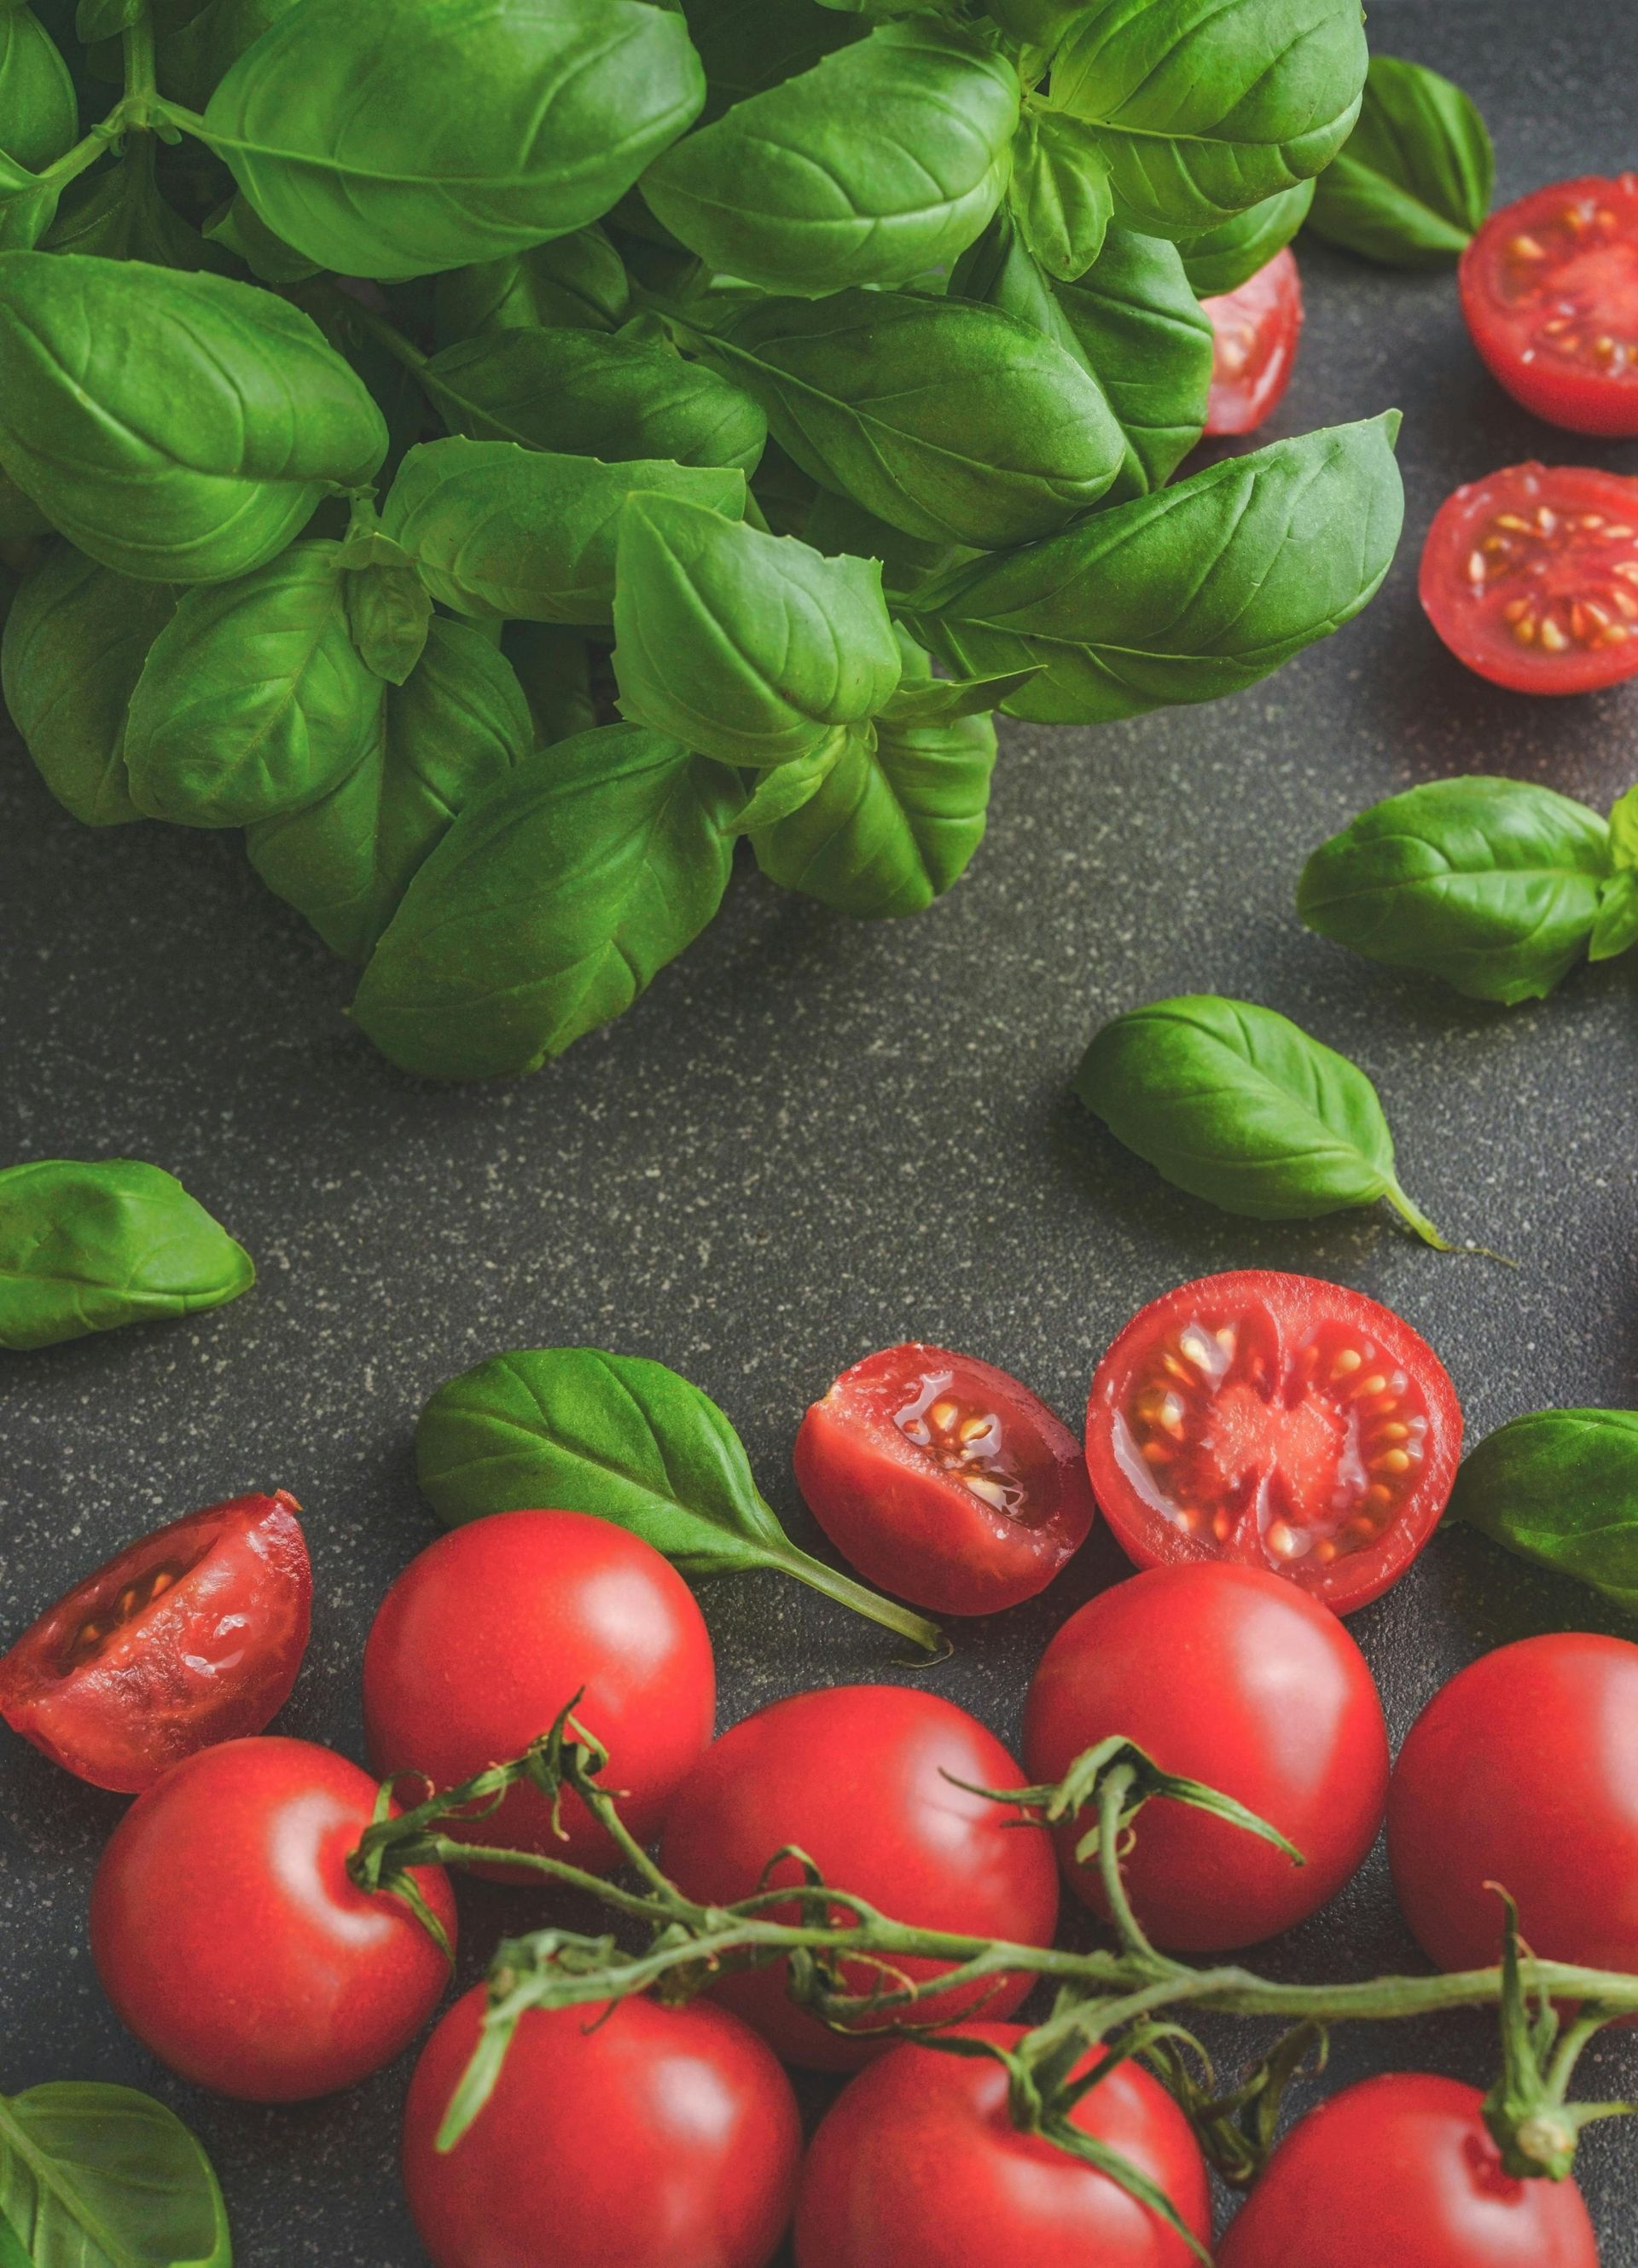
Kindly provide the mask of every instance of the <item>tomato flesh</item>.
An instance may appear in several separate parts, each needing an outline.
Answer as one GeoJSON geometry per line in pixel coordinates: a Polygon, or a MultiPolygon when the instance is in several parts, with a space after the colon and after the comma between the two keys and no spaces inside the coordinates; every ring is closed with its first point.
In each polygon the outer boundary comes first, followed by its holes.
{"type": "Polygon", "coordinates": [[[1233,292],[1206,298],[1200,304],[1213,323],[1214,364],[1205,428],[1206,436],[1233,436],[1252,431],[1268,417],[1286,393],[1294,367],[1303,317],[1300,273],[1290,247],[1286,247],[1233,292]]]}
{"type": "Polygon", "coordinates": [[[1096,1513],[1078,1446],[1066,1427],[1020,1382],[987,1363],[935,1346],[912,1342],[878,1351],[847,1370],[806,1414],[793,1459],[804,1498],[837,1549],[872,1583],[935,1612],[969,1616],[997,1611],[1037,1594],[1050,1582],[1085,1539],[1096,1513]]]}
{"type": "Polygon", "coordinates": [[[294,1498],[282,1491],[239,1497],[191,1513],[135,1542],[77,1584],[31,1626],[0,1660],[0,1711],[12,1728],[77,1777],[116,1793],[140,1793],[180,1760],[210,1744],[261,1733],[289,1697],[300,1667],[309,1634],[312,1583],[308,1556],[294,1498]]]}
{"type": "Polygon", "coordinates": [[[1142,1309],[1115,1340],[1092,1380],[1085,1450],[1095,1496],[1123,1549],[1140,1567],[1214,1558],[1281,1574],[1339,1613],[1355,1610],[1389,1588],[1425,1544],[1449,1498],[1459,1460],[1462,1418],[1451,1380],[1427,1343],[1395,1314],[1349,1289],[1308,1278],[1251,1270],[1190,1282],[1142,1309]]]}
{"type": "Polygon", "coordinates": [[[1569,431],[1615,438],[1638,437],[1638,172],[1611,178],[1586,177],[1548,186],[1493,215],[1463,254],[1459,284],[1465,316],[1479,354],[1501,384],[1533,414],[1569,431]]]}

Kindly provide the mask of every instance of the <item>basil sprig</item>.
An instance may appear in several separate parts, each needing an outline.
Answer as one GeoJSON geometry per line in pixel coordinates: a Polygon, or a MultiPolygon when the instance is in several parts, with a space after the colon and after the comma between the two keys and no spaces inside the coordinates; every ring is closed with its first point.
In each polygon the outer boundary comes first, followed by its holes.
{"type": "Polygon", "coordinates": [[[0,2268],[232,2268],[232,2250],[225,2210],[215,2173],[197,2139],[169,2110],[137,2090],[102,2082],[57,2081],[0,2100],[0,2268]]]}
{"type": "Polygon", "coordinates": [[[1359,121],[1340,152],[1316,180],[1307,225],[1315,236],[1387,266],[1407,269],[1435,268],[1454,262],[1488,214],[1494,188],[1494,153],[1489,135],[1477,107],[1457,85],[1422,65],[1378,53],[1370,62],[1359,121]]]}
{"type": "Polygon", "coordinates": [[[1548,1410],[1513,1419],[1481,1441],[1463,1462],[1447,1515],[1480,1530],[1510,1552],[1589,1585],[1624,1609],[1638,1613],[1638,1412],[1620,1410],[1548,1410]]]}

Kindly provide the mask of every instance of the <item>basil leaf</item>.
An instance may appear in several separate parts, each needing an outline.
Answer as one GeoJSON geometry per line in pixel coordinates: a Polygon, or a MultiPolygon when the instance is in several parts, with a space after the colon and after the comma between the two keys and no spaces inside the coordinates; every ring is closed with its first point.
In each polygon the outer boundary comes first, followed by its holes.
{"type": "Polygon", "coordinates": [[[1265,200],[1177,247],[1189,285],[1199,299],[1225,295],[1237,290],[1292,240],[1309,215],[1316,193],[1314,180],[1309,179],[1265,200]]]}
{"type": "Polygon", "coordinates": [[[1622,795],[1612,806],[1609,815],[1611,849],[1615,865],[1620,872],[1638,867],[1638,786],[1622,795]]]}
{"type": "Polygon", "coordinates": [[[594,225],[498,260],[466,266],[439,276],[434,287],[435,323],[440,344],[450,344],[490,332],[543,327],[613,331],[630,313],[631,284],[623,261],[601,228],[594,225]]]}
{"type": "Polygon", "coordinates": [[[163,2105],[134,2089],[100,2082],[48,2081],[0,2102],[0,2225],[30,2230],[32,2243],[18,2257],[45,2268],[232,2268],[232,2245],[225,2210],[214,2171],[194,2134],[163,2105]]]}
{"type": "Polygon", "coordinates": [[[1008,36],[1021,42],[1046,48],[1054,48],[1076,18],[1084,12],[1088,0],[986,0],[985,11],[1008,36]]]}
{"type": "Polygon", "coordinates": [[[1638,941],[1638,874],[1627,868],[1604,881],[1588,946],[1588,959],[1597,964],[1619,956],[1638,941]]]}
{"type": "Polygon", "coordinates": [[[1318,179],[1308,226],[1324,240],[1397,269],[1434,268],[1454,262],[1489,212],[1494,187],[1494,154],[1488,132],[1474,103],[1457,85],[1424,66],[1381,54],[1372,55],[1360,120],[1341,151],[1318,179]]]}
{"type": "Polygon", "coordinates": [[[256,1275],[251,1258],[167,1172],[129,1159],[91,1163],[58,1160],[21,1164],[0,1171],[0,1347],[28,1351],[133,1322],[184,1315],[221,1305],[249,1289],[256,1275]]]}
{"type": "Polygon", "coordinates": [[[398,687],[404,683],[423,656],[432,622],[432,600],[417,569],[395,543],[377,534],[369,557],[360,560],[349,556],[350,545],[342,554],[349,571],[343,588],[350,633],[359,657],[373,674],[398,687]]]}
{"type": "Polygon", "coordinates": [[[1550,790],[1512,779],[1472,776],[1426,784],[1376,804],[1313,853],[1303,870],[1297,893],[1297,913],[1309,928],[1381,964],[1442,977],[1469,997],[1506,1003],[1544,997],[1584,954],[1611,865],[1608,829],[1597,813],[1550,790]]]}
{"type": "Polygon", "coordinates": [[[143,815],[129,796],[124,759],[128,707],[148,652],[173,611],[176,593],[164,585],[136,582],[114,574],[66,546],[59,547],[25,579],[8,615],[0,645],[0,685],[12,721],[51,792],[76,818],[93,827],[137,821],[143,815]]]}
{"type": "Polygon", "coordinates": [[[78,130],[77,106],[71,76],[56,45],[31,7],[15,6],[0,13],[0,147],[19,169],[39,173],[63,155],[75,142],[78,130]]]}
{"type": "Polygon", "coordinates": [[[700,109],[705,76],[680,16],[631,0],[395,0],[388,37],[377,11],[351,0],[302,0],[237,61],[210,99],[202,130],[269,227],[321,267],[390,281],[503,256],[585,226],[606,211],[700,109]]]}
{"type": "Polygon", "coordinates": [[[366,968],[350,1012],[365,1032],[398,1067],[419,1077],[460,1081],[535,1071],[586,1033],[624,1011],[717,912],[730,874],[732,778],[664,736],[631,726],[607,726],[531,755],[499,788],[461,813],[416,875],[366,968]]]}
{"type": "Polygon", "coordinates": [[[421,1412],[416,1443],[418,1481],[438,1516],[450,1527],[493,1513],[547,1504],[609,1519],[658,1549],[692,1580],[760,1567],[774,1567],[934,1651],[942,1643],[936,1627],[812,1558],[792,1543],[755,1484],[742,1441],[721,1410],[690,1381],[655,1361],[582,1347],[520,1351],[488,1359],[439,1388],[421,1412]]]}
{"type": "Polygon", "coordinates": [[[974,554],[943,543],[911,537],[882,520],[852,499],[824,490],[815,491],[793,465],[789,468],[792,479],[801,483],[812,501],[787,516],[773,508],[763,479],[756,483],[760,503],[772,532],[795,534],[828,557],[848,554],[882,561],[884,590],[893,593],[907,593],[927,580],[930,575],[974,554]]]}
{"type": "Polygon", "coordinates": [[[701,123],[711,123],[735,104],[812,68],[826,55],[865,35],[866,26],[811,4],[811,0],[684,0],[689,31],[706,73],[708,92],[701,123]]]}
{"type": "Polygon", "coordinates": [[[1540,1565],[1587,1584],[1627,1611],[1638,1611],[1638,1413],[1613,1409],[1551,1410],[1518,1418],[1487,1437],[1463,1461],[1446,1517],[1474,1527],[1508,1550],[1540,1565]]]}
{"type": "Polygon", "coordinates": [[[225,73],[262,35],[299,4],[299,0],[208,0],[206,4],[157,44],[157,77],[168,95],[197,109],[203,109],[225,73]]]}
{"type": "Polygon", "coordinates": [[[1015,145],[1010,204],[1024,241],[1050,276],[1070,281],[1084,273],[1101,252],[1113,210],[1107,158],[1081,121],[1026,103],[1015,145]]]}
{"type": "Polygon", "coordinates": [[[852,284],[898,284],[956,256],[992,214],[1006,186],[1022,92],[1012,64],[960,28],[916,18],[882,26],[803,73],[735,104],[727,114],[668,149],[643,178],[643,195],[661,222],[712,267],[766,289],[817,298],[852,284]]]}
{"type": "Polygon", "coordinates": [[[531,714],[536,745],[547,746],[591,729],[599,720],[590,683],[590,654],[586,640],[577,632],[564,627],[520,622],[506,624],[502,634],[502,650],[513,668],[531,714]]]}
{"type": "Polygon", "coordinates": [[[1392,1138],[1375,1088],[1362,1071],[1280,1014],[1254,1004],[1206,996],[1184,996],[1117,1016],[1093,1037],[1076,1075],[1074,1092],[1118,1138],[1176,1185],[1232,1213],[1263,1219],[1309,1219],[1385,1198],[1426,1241],[1445,1250],[1445,1241],[1402,1189],[1396,1175],[1392,1138]]]}

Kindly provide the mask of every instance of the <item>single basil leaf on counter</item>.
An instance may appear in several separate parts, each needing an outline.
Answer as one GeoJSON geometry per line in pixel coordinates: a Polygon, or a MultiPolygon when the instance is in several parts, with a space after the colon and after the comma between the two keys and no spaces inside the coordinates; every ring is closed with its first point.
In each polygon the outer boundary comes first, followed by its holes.
{"type": "Polygon", "coordinates": [[[1200,299],[1228,294],[1248,281],[1295,238],[1309,213],[1315,197],[1315,181],[1309,179],[1264,200],[1200,235],[1180,243],[1177,247],[1189,286],[1200,299]]]}
{"type": "Polygon", "coordinates": [[[1100,254],[1113,210],[1108,161],[1096,139],[1080,120],[1027,102],[1015,139],[1009,201],[1020,233],[1044,269],[1056,279],[1073,280],[1085,272],[1100,254]]]}
{"type": "Polygon", "coordinates": [[[536,745],[546,746],[594,728],[599,719],[591,685],[590,652],[586,640],[579,632],[563,626],[516,622],[505,624],[502,635],[502,651],[513,666],[531,714],[536,745]]]}
{"type": "Polygon", "coordinates": [[[580,328],[606,333],[616,329],[631,313],[631,282],[621,256],[603,230],[594,225],[497,260],[469,265],[439,275],[434,284],[434,320],[439,345],[447,345],[486,333],[515,328],[580,328]]]}
{"type": "Polygon", "coordinates": [[[151,1164],[127,1160],[86,1162],[53,1159],[0,1169],[0,1347],[29,1351],[129,1323],[184,1315],[221,1305],[249,1289],[256,1277],[247,1255],[171,1174],[151,1164]]]}
{"type": "Polygon", "coordinates": [[[38,2268],[232,2268],[232,2249],[224,2200],[211,2165],[193,2133],[165,2106],[132,2088],[101,2082],[57,2080],[0,2101],[0,2226],[30,2230],[32,2242],[19,2257],[38,2268]]]}
{"type": "Polygon", "coordinates": [[[1421,65],[1379,53],[1372,55],[1360,120],[1338,157],[1318,178],[1308,226],[1324,240],[1391,267],[1416,269],[1453,264],[1489,212],[1495,166],[1490,137],[1477,107],[1457,85],[1421,65]]]}
{"type": "Polygon", "coordinates": [[[439,1388],[421,1412],[416,1442],[418,1482],[439,1517],[450,1527],[497,1512],[548,1505],[606,1518],[651,1543],[693,1580],[760,1567],[774,1567],[933,1652],[943,1645],[937,1626],[868,1590],[796,1548],[756,1488],[742,1444],[725,1414],[699,1388],[657,1361],[583,1347],[524,1350],[489,1359],[439,1388]]]}
{"type": "Polygon", "coordinates": [[[1601,1409],[1549,1410],[1514,1419],[1487,1437],[1463,1460],[1446,1517],[1471,1525],[1526,1559],[1589,1585],[1628,1611],[1638,1612],[1638,1412],[1601,1409]]]}
{"type": "Polygon", "coordinates": [[[1375,1087],[1357,1066],[1274,1011],[1247,1002],[1198,995],[1166,999],[1117,1017],[1093,1036],[1076,1076],[1074,1091],[1120,1141],[1178,1187],[1232,1213],[1263,1219],[1306,1219],[1386,1198],[1424,1241],[1440,1249],[1451,1248],[1398,1184],[1391,1135],[1375,1087]]]}
{"type": "Polygon", "coordinates": [[[77,98],[69,69],[53,39],[31,8],[18,4],[0,13],[0,147],[18,168],[37,174],[66,153],[77,137],[78,122],[77,98]]]}
{"type": "Polygon", "coordinates": [[[1597,922],[1610,871],[1609,828],[1596,812],[1549,789],[1508,778],[1469,776],[1420,785],[1376,804],[1311,854],[1298,881],[1297,912],[1308,927],[1372,961],[1442,978],[1470,997],[1509,1004],[1544,997],[1583,957],[1597,922]]]}

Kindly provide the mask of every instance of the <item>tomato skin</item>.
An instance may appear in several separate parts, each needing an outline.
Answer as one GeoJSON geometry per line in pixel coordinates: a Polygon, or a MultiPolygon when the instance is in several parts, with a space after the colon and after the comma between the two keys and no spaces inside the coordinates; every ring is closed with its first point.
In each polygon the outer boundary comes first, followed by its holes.
{"type": "MultiPolygon", "coordinates": [[[[715,1719],[715,1666],[709,1633],[690,1590],[666,1559],[645,1542],[606,1520],[570,1511],[526,1511],[493,1514],[452,1529],[424,1550],[393,1584],[378,1612],[365,1650],[364,1702],[368,1753],[382,1777],[411,1772],[444,1789],[523,1752],[583,1688],[576,1716],[610,1750],[605,1784],[626,1793],[621,1814],[640,1842],[653,1839],[672,1793],[709,1743],[715,1719]]],[[[448,1824],[450,1835],[483,1845],[549,1852],[598,1870],[619,1863],[615,1844],[572,1794],[561,1806],[566,1837],[554,1833],[550,1803],[535,1789],[521,1785],[484,1819],[448,1824]]]]}
{"type": "Polygon", "coordinates": [[[1284,397],[1294,367],[1303,318],[1300,274],[1294,254],[1288,246],[1233,292],[1204,298],[1201,305],[1214,328],[1214,369],[1204,432],[1207,437],[1243,435],[1262,424],[1284,397]]]}
{"type": "Polygon", "coordinates": [[[192,1513],[132,1543],[75,1586],[24,1632],[0,1660],[0,1716],[53,1761],[91,1784],[120,1793],[140,1793],[180,1760],[212,1743],[260,1734],[290,1697],[305,1653],[310,1628],[312,1576],[296,1500],[281,1490],[272,1495],[247,1494],[192,1513]],[[140,1592],[159,1577],[165,1581],[154,1596],[118,1620],[118,1602],[135,1586],[140,1592]],[[75,1646],[89,1625],[107,1634],[90,1647],[75,1646]]]}
{"type": "MultiPolygon", "coordinates": [[[[91,1949],[106,1992],[125,2025],[173,2072],[222,2094],[266,2104],[306,2100],[349,2087],[393,2059],[430,2018],[448,1982],[448,1962],[404,1901],[354,1887],[345,1863],[375,1812],[377,1784],[350,1761],[306,1742],[268,1736],[214,1746],[186,1759],[131,1806],[106,1847],[92,1884],[91,1949]]],[[[453,1891],[442,1869],[424,1868],[414,1878],[454,1946],[457,1922],[453,1891]]]]}
{"type": "Polygon", "coordinates": [[[806,1503],[838,1550],[872,1584],[938,1614],[980,1616],[1011,1607],[1044,1589],[1086,1538],[1096,1512],[1077,1443],[1067,1429],[1021,1383],[989,1363],[919,1343],[907,1343],[871,1355],[842,1373],[804,1418],[793,1454],[796,1476],[806,1503]],[[992,1417],[981,1462],[968,1461],[954,1420],[933,1432],[933,1447],[919,1446],[904,1426],[928,1432],[929,1413],[947,1409],[992,1417]],[[993,1493],[1016,1497],[1020,1509],[1011,1512],[974,1491],[972,1480],[993,1493]]]}
{"type": "MultiPolygon", "coordinates": [[[[1118,1584],[1079,1609],[1049,1645],[1029,1693],[1024,1749],[1032,1782],[1056,1782],[1081,1752],[1114,1734],[1133,1740],[1164,1769],[1229,1793],[1281,1831],[1307,1859],[1302,1868],[1262,1838],[1192,1808],[1162,1799],[1143,1808],[1122,1875],[1139,1920],[1159,1946],[1182,1952],[1219,1952],[1258,1942],[1291,1927],[1325,1904],[1363,1862],[1382,1820],[1390,1765],[1382,1704],[1361,1653],[1334,1616],[1280,1578],[1248,1568],[1206,1563],[1154,1570],[1118,1584]]],[[[1105,1911],[1096,1867],[1074,1858],[1086,1821],[1059,1830],[1059,1854],[1067,1881],[1088,1906],[1105,1911]]]]}
{"type": "Polygon", "coordinates": [[[1369,2080],[1339,2093],[1288,2133],[1219,2247],[1217,2268],[1598,2268],[1597,2249],[1587,2209],[1574,2181],[1519,2180],[1507,2175],[1481,2116],[1479,2091],[1442,2077],[1397,2073],[1369,2080]]]}
{"type": "Polygon", "coordinates": [[[439,2154],[434,2139],[458,2080],[478,2040],[485,1992],[478,1985],[454,2005],[428,2039],[406,2101],[402,2162],[412,2216],[434,2268],[766,2268],[789,2222],[802,2146],[800,2117],[789,2082],[764,2043],[733,2016],[704,2002],[671,2009],[641,1998],[623,2002],[601,2022],[595,2008],[527,2012],[520,2020],[492,2096],[452,2151],[439,2154]]]}
{"type": "Polygon", "coordinates": [[[1638,1756],[1632,1734],[1638,1719],[1638,1644],[1594,1634],[1566,1633],[1531,1638],[1493,1651],[1458,1674],[1432,1699],[1402,1746],[1389,1796],[1389,1855],[1398,1901],[1411,1928],[1434,1963],[1447,1970],[1492,1964],[1502,1954],[1504,1910],[1487,1881],[1502,1885],[1516,1902],[1523,1937],[1539,1957],[1638,1973],[1638,1756]]]}
{"type": "MultiPolygon", "coordinates": [[[[775,1702],[720,1736],[678,1793],[662,1837],[661,1864],[688,1896],[702,1903],[732,1903],[754,1894],[773,1854],[793,1844],[816,1861],[827,1881],[868,1899],[892,1918],[928,1927],[1046,1946],[1057,1925],[1058,1889],[1051,1848],[1042,1834],[1007,1825],[1015,1812],[951,1783],[945,1773],[976,1788],[1022,1786],[1018,1765],[987,1728],[951,1703],[921,1690],[882,1685],[825,1688],[775,1702]]],[[[880,2020],[881,2038],[842,2038],[788,1999],[784,1964],[724,1977],[714,1995],[759,2030],[785,2061],[821,2071],[854,2070],[891,2041],[890,2017],[880,2020]]],[[[954,2021],[982,2000],[985,2015],[1008,2015],[1026,1998],[1030,1980],[1017,1977],[988,1994],[934,1998],[914,2009],[914,2021],[954,2021]]],[[[906,1959],[902,1967],[916,1978],[937,1974],[941,1963],[906,1959]]],[[[771,1874],[774,1883],[801,1879],[788,1859],[771,1874]]],[[[860,1970],[858,1990],[869,1991],[874,1977],[860,1970]]]]}
{"type": "MultiPolygon", "coordinates": [[[[1041,2138],[1021,2133],[1008,2118],[1007,2073],[994,2059],[970,2059],[908,2042],[896,2047],[850,2082],[819,2126],[809,2148],[797,2205],[796,2268],[1193,2268],[1194,2256],[1180,2236],[1108,2178],[1041,2138]]],[[[1188,2227],[1204,2243],[1211,2235],[1210,2194],[1202,2155],[1181,2110],[1155,2079],[1128,2062],[1085,2095],[1073,2114],[1074,2124],[1114,2147],[1165,2191],[1188,2227]]],[[[1024,2035],[1019,2025],[971,2024],[963,2032],[1010,2046],[1024,2035]]]]}
{"type": "Polygon", "coordinates": [[[1546,186],[1493,214],[1464,251],[1457,273],[1463,311],[1474,346],[1494,377],[1524,407],[1546,422],[1573,431],[1619,438],[1638,436],[1638,172],[1613,178],[1585,177],[1546,186]]]}

